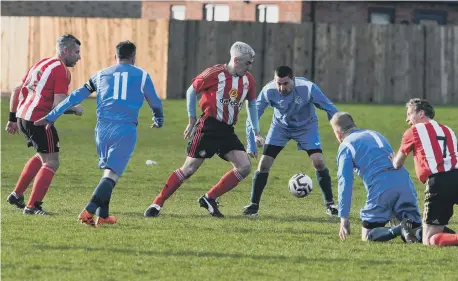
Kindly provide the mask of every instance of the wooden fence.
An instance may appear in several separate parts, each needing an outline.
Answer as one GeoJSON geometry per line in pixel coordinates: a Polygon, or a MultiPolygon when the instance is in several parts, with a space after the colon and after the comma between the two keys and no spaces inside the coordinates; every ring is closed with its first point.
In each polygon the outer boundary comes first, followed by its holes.
{"type": "Polygon", "coordinates": [[[229,48],[234,41],[243,41],[251,45],[256,52],[252,73],[257,83],[257,90],[272,79],[274,68],[282,64],[292,66],[297,76],[304,76],[317,83],[326,95],[333,101],[367,103],[403,103],[411,97],[424,97],[436,104],[458,104],[458,26],[384,25],[361,24],[357,25],[314,24],[310,23],[294,24],[280,23],[276,24],[249,22],[170,21],[162,20],[125,19],[2,17],[2,66],[1,91],[9,91],[25,72],[27,68],[42,57],[54,55],[55,41],[59,35],[70,32],[82,40],[82,59],[72,71],[72,89],[81,85],[92,73],[113,63],[114,47],[119,41],[130,39],[138,46],[137,64],[149,71],[162,98],[183,98],[192,78],[209,66],[229,61],[229,48]]]}
{"type": "Polygon", "coordinates": [[[429,99],[435,104],[458,104],[458,26],[384,25],[361,24],[357,25],[313,24],[309,23],[295,24],[270,24],[237,22],[171,21],[170,26],[168,77],[167,95],[172,98],[183,98],[192,78],[208,66],[229,61],[229,45],[238,40],[250,44],[257,52],[252,72],[257,82],[257,90],[261,89],[264,84],[273,79],[273,71],[275,67],[283,64],[292,66],[297,76],[304,76],[317,83],[326,95],[334,101],[370,103],[403,103],[411,97],[421,97],[429,99]]]}
{"type": "Polygon", "coordinates": [[[137,53],[136,64],[148,71],[151,75],[158,93],[162,98],[166,97],[167,76],[166,75],[168,53],[168,20],[153,21],[141,19],[76,18],[41,17],[1,17],[2,42],[1,61],[1,92],[8,92],[18,83],[29,67],[42,58],[55,56],[55,46],[57,38],[62,34],[70,33],[76,36],[81,42],[81,59],[76,66],[70,69],[72,76],[70,90],[81,86],[93,74],[99,70],[115,63],[114,57],[116,44],[124,40],[132,40],[137,46],[137,53]]]}

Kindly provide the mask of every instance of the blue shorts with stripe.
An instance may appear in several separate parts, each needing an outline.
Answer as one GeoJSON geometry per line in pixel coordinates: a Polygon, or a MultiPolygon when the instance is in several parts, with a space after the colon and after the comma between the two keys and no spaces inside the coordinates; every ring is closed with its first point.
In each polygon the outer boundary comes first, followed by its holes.
{"type": "Polygon", "coordinates": [[[110,169],[119,176],[122,175],[130,159],[135,147],[137,138],[137,128],[135,123],[114,123],[107,121],[103,121],[99,120],[96,126],[95,135],[97,150],[99,157],[99,168],[104,169],[110,169]]]}

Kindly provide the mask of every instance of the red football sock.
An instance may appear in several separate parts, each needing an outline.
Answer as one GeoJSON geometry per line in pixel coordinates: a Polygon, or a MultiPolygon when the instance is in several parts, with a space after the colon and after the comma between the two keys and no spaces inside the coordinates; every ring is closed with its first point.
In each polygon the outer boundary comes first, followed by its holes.
{"type": "Polygon", "coordinates": [[[18,196],[22,196],[42,166],[42,164],[41,160],[38,155],[34,155],[25,165],[20,176],[16,185],[14,191],[18,196]]]}
{"type": "Polygon", "coordinates": [[[55,171],[51,168],[47,166],[43,165],[42,167],[37,174],[33,186],[32,192],[27,205],[28,208],[32,208],[36,207],[34,206],[35,202],[41,202],[45,196],[47,192],[52,180],[55,173],[55,171]]]}
{"type": "Polygon", "coordinates": [[[215,199],[219,197],[232,189],[236,186],[237,186],[240,181],[244,179],[244,177],[234,168],[225,174],[216,185],[213,186],[207,194],[207,198],[215,199]]]}
{"type": "Polygon", "coordinates": [[[162,207],[164,203],[181,185],[186,179],[181,169],[177,169],[170,175],[166,183],[162,189],[159,195],[154,199],[153,203],[158,205],[162,207]]]}
{"type": "Polygon", "coordinates": [[[430,245],[445,246],[458,246],[458,234],[441,233],[437,233],[430,238],[430,245]]]}

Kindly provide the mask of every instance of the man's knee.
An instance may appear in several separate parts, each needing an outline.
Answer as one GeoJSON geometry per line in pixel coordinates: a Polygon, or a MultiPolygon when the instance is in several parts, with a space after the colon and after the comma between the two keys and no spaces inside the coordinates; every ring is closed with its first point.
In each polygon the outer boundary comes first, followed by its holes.
{"type": "Polygon", "coordinates": [[[59,165],[59,160],[57,159],[49,159],[44,162],[43,161],[43,166],[46,166],[50,168],[55,171],[57,171],[57,168],[58,170],[60,163],[59,165]]]}
{"type": "Polygon", "coordinates": [[[244,178],[248,176],[251,172],[251,166],[248,162],[248,164],[244,164],[236,168],[237,170],[244,178]]]}
{"type": "Polygon", "coordinates": [[[196,158],[192,158],[188,157],[183,165],[180,169],[186,179],[192,176],[199,168],[205,159],[196,158]]]}
{"type": "Polygon", "coordinates": [[[46,166],[54,170],[56,172],[59,167],[59,160],[58,153],[38,153],[40,158],[41,158],[43,166],[46,166]]]}
{"type": "Polygon", "coordinates": [[[189,165],[184,165],[181,167],[181,171],[182,171],[184,176],[187,178],[191,177],[197,170],[199,167],[199,166],[191,164],[187,164],[189,165]]]}
{"type": "MultiPolygon", "coordinates": [[[[314,167],[317,171],[321,171],[325,169],[326,169],[325,161],[324,160],[321,152],[315,152],[311,154],[310,153],[310,157],[312,161],[312,163],[314,167]]],[[[310,152],[308,151],[307,151],[308,153],[310,152]]]]}
{"type": "Polygon", "coordinates": [[[365,242],[369,241],[369,232],[372,230],[368,229],[367,229],[363,227],[362,226],[361,239],[364,243],[365,242]]]}
{"type": "Polygon", "coordinates": [[[273,157],[265,155],[263,155],[259,163],[258,168],[259,172],[264,173],[268,173],[270,170],[272,166],[275,159],[273,157]]]}
{"type": "Polygon", "coordinates": [[[272,164],[273,163],[269,163],[266,161],[261,161],[258,168],[259,172],[264,173],[268,173],[270,171],[272,164]]]}

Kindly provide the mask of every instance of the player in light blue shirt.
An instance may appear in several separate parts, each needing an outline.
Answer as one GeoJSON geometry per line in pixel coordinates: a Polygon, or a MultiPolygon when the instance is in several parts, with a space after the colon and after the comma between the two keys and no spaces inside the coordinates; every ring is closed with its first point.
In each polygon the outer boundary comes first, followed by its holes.
{"type": "MultiPolygon", "coordinates": [[[[274,80],[265,85],[257,98],[257,103],[258,118],[260,118],[268,106],[272,106],[274,110],[271,126],[267,136],[262,155],[253,179],[251,198],[251,203],[245,207],[243,213],[248,216],[257,216],[261,195],[266,185],[270,170],[276,157],[286,145],[289,140],[296,140],[298,150],[303,150],[307,152],[316,170],[316,177],[323,194],[327,215],[337,215],[337,208],[334,203],[332,191],[331,178],[323,158],[318,127],[318,119],[314,107],[326,111],[329,119],[338,111],[332,102],[325,96],[317,85],[303,77],[294,77],[292,68],[285,66],[280,66],[275,71],[274,80]]],[[[251,157],[257,158],[257,152],[254,135],[252,131],[251,122],[248,118],[246,129],[248,145],[247,150],[251,157]]]]}
{"type": "Polygon", "coordinates": [[[136,145],[137,135],[137,128],[139,111],[145,98],[153,112],[153,128],[160,128],[163,124],[163,112],[162,103],[157,95],[150,75],[144,70],[135,66],[136,47],[131,41],[122,41],[116,47],[116,56],[117,64],[99,71],[94,75],[80,88],[71,93],[68,97],[43,118],[35,122],[35,125],[51,124],[68,109],[74,105],[78,104],[88,97],[92,92],[96,92],[97,98],[97,123],[95,131],[95,136],[99,161],[99,167],[104,170],[103,177],[95,189],[91,199],[78,218],[81,222],[93,226],[97,226],[103,223],[111,224],[116,223],[116,217],[109,215],[109,204],[113,188],[125,169],[136,145]],[[97,221],[92,217],[97,214],[97,221]]]}
{"type": "Polygon", "coordinates": [[[418,205],[417,193],[406,169],[402,168],[398,170],[394,169],[391,159],[393,151],[391,146],[386,138],[378,132],[358,128],[350,114],[345,112],[337,112],[330,121],[337,139],[341,143],[337,155],[338,175],[338,196],[339,200],[338,209],[341,222],[339,237],[344,241],[350,232],[350,224],[349,219],[353,188],[354,177],[353,172],[357,173],[361,178],[367,191],[367,198],[365,206],[361,209],[360,216],[362,223],[362,240],[381,241],[390,240],[404,233],[401,224],[390,228],[384,227],[394,216],[400,221],[407,219],[413,221],[417,226],[421,225],[421,218],[418,205]]]}

